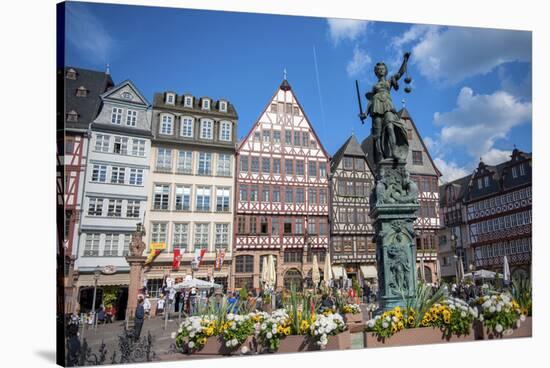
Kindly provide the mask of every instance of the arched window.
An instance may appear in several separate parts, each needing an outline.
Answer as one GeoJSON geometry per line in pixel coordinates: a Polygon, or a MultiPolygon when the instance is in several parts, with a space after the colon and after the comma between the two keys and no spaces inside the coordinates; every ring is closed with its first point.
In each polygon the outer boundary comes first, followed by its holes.
{"type": "Polygon", "coordinates": [[[293,285],[295,289],[299,291],[302,290],[302,280],[301,273],[296,269],[290,269],[285,273],[284,278],[284,287],[289,290],[290,290],[292,285],[293,285]]]}
{"type": "MultiPolygon", "coordinates": [[[[424,282],[427,283],[431,283],[433,282],[432,273],[431,269],[427,266],[424,266],[424,282]]],[[[417,271],[417,275],[420,281],[422,278],[422,276],[420,272],[420,268],[418,268],[417,271]]]]}

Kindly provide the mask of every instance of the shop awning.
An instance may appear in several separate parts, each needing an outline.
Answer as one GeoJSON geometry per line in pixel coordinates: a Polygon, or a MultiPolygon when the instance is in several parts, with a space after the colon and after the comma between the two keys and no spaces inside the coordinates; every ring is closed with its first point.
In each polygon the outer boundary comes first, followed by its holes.
{"type": "Polygon", "coordinates": [[[343,266],[335,265],[333,265],[332,268],[333,274],[335,279],[340,279],[338,278],[343,277],[343,273],[344,271],[343,266]]]}
{"type": "MultiPolygon", "coordinates": [[[[96,285],[101,286],[129,286],[129,273],[117,273],[110,275],[101,274],[96,285]]],[[[76,287],[94,287],[94,274],[80,274],[76,283],[76,287]]]]}
{"type": "Polygon", "coordinates": [[[377,270],[375,266],[371,265],[361,265],[360,268],[363,275],[363,278],[367,279],[368,278],[377,278],[377,270]]]}

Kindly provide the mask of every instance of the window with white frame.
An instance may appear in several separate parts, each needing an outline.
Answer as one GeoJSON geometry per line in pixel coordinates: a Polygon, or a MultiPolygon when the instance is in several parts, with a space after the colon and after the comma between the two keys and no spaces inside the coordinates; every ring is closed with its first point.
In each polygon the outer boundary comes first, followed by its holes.
{"type": "Polygon", "coordinates": [[[220,123],[220,128],[219,139],[222,141],[231,141],[232,129],[232,122],[223,121],[221,122],[220,123]]]}
{"type": "Polygon", "coordinates": [[[145,143],[146,143],[144,139],[133,139],[132,142],[132,153],[130,153],[134,156],[138,156],[142,157],[145,156],[145,143]]]}
{"type": "Polygon", "coordinates": [[[231,155],[227,154],[218,154],[217,161],[217,168],[216,172],[218,176],[231,176],[231,155]]]}
{"type": "Polygon", "coordinates": [[[212,139],[213,137],[213,122],[212,120],[202,119],[200,123],[200,138],[203,139],[212,139]]]}
{"type": "Polygon", "coordinates": [[[172,106],[175,102],[175,95],[172,93],[167,93],[166,96],[166,104],[172,104],[172,106]]]}
{"type": "Polygon", "coordinates": [[[183,137],[193,138],[193,133],[194,119],[190,117],[184,117],[181,117],[181,124],[180,135],[183,137]]]}
{"type": "Polygon", "coordinates": [[[191,151],[187,151],[180,150],[178,153],[177,172],[183,174],[192,174],[192,156],[193,152],[191,151]]]}
{"type": "Polygon", "coordinates": [[[116,184],[124,184],[125,178],[125,168],[123,167],[119,167],[113,166],[111,170],[111,183],[116,184]]]}
{"type": "Polygon", "coordinates": [[[220,101],[219,106],[219,111],[222,112],[227,112],[227,102],[225,101],[220,101]]]}
{"type": "Polygon", "coordinates": [[[130,126],[135,127],[137,123],[137,119],[138,113],[136,110],[129,110],[131,109],[127,110],[126,123],[127,126],[130,126]]]}
{"type": "Polygon", "coordinates": [[[211,175],[212,173],[212,154],[208,152],[199,152],[198,165],[198,167],[197,171],[198,175],[211,175]]]}
{"type": "Polygon", "coordinates": [[[119,235],[117,234],[116,234],[109,233],[105,235],[105,241],[104,245],[103,256],[117,256],[118,254],[119,235]]]}
{"type": "Polygon", "coordinates": [[[173,249],[180,249],[181,254],[182,253],[186,252],[188,245],[188,241],[189,223],[174,223],[173,244],[173,249]]]}
{"type": "Polygon", "coordinates": [[[186,211],[190,210],[190,208],[191,186],[182,186],[178,185],[177,187],[176,185],[175,202],[175,210],[180,211],[186,211]]]}
{"type": "Polygon", "coordinates": [[[229,212],[230,194],[230,188],[216,188],[216,211],[221,212],[229,212]]]}
{"type": "Polygon", "coordinates": [[[129,253],[129,247],[131,239],[131,234],[124,234],[124,242],[122,252],[122,256],[127,256],[129,253]]]}
{"type": "Polygon", "coordinates": [[[195,232],[194,237],[195,235],[194,248],[197,249],[206,249],[208,248],[209,228],[209,224],[207,223],[197,223],[199,224],[195,224],[195,232]]]}
{"type": "Polygon", "coordinates": [[[128,151],[128,138],[126,137],[115,136],[113,151],[116,154],[127,155],[128,151]]]}
{"type": "Polygon", "coordinates": [[[477,182],[478,186],[478,189],[482,189],[483,187],[483,185],[482,178],[478,178],[477,182]]]}
{"type": "Polygon", "coordinates": [[[485,176],[484,179],[485,188],[486,187],[490,186],[489,185],[489,176],[485,176]]]}
{"type": "Polygon", "coordinates": [[[86,239],[84,249],[84,256],[98,256],[99,254],[100,234],[96,233],[87,233],[86,235],[86,239]]]}
{"type": "Polygon", "coordinates": [[[171,149],[163,148],[157,148],[157,153],[156,170],[161,171],[171,171],[172,169],[172,164],[171,160],[172,156],[172,151],[171,149]]]}
{"type": "Polygon", "coordinates": [[[196,211],[208,211],[210,210],[210,206],[211,188],[209,187],[197,187],[196,198],[196,211]]]}
{"type": "Polygon", "coordinates": [[[157,222],[152,222],[151,227],[151,243],[166,243],[167,235],[167,223],[157,222]]]}
{"type": "Polygon", "coordinates": [[[525,164],[523,163],[519,165],[519,167],[520,175],[523,176],[526,174],[525,168],[525,164]]]}
{"type": "Polygon", "coordinates": [[[169,206],[169,198],[170,186],[167,184],[155,184],[154,189],[154,194],[153,209],[158,210],[168,210],[169,206]]]}
{"type": "Polygon", "coordinates": [[[229,244],[229,224],[215,224],[216,235],[215,242],[215,248],[218,249],[227,249],[229,244]]]}
{"type": "Polygon", "coordinates": [[[173,116],[164,114],[162,116],[161,114],[161,119],[160,134],[168,135],[172,135],[173,133],[173,116]]]}
{"type": "Polygon", "coordinates": [[[121,217],[122,215],[122,200],[118,199],[111,199],[109,200],[107,216],[110,217],[121,217]]]}
{"type": "Polygon", "coordinates": [[[89,201],[88,211],[88,215],[93,216],[102,216],[103,206],[103,199],[101,198],[90,198],[89,201]]]}
{"type": "Polygon", "coordinates": [[[319,165],[319,178],[326,178],[327,173],[326,170],[326,163],[324,162],[319,162],[318,167],[319,165]]]}
{"type": "Polygon", "coordinates": [[[191,96],[185,96],[184,99],[184,107],[191,108],[193,107],[193,97],[191,96]]]}
{"type": "Polygon", "coordinates": [[[129,184],[132,185],[143,185],[143,169],[130,168],[130,172],[129,179],[129,184]]]}
{"type": "Polygon", "coordinates": [[[202,104],[201,108],[205,110],[209,110],[210,108],[210,100],[207,98],[203,98],[202,100],[202,104]]]}
{"type": "Polygon", "coordinates": [[[114,124],[120,125],[122,120],[123,110],[123,109],[118,107],[114,107],[112,108],[111,123],[114,124]]]}
{"type": "Polygon", "coordinates": [[[107,152],[109,151],[110,137],[109,135],[99,134],[96,135],[96,139],[95,150],[98,151],[103,152],[107,152]]]}
{"type": "Polygon", "coordinates": [[[92,168],[92,177],[91,181],[94,182],[102,182],[102,183],[106,182],[107,171],[107,167],[106,165],[102,165],[94,164],[92,168]]]}
{"type": "Polygon", "coordinates": [[[517,178],[518,176],[517,169],[518,168],[514,166],[513,168],[512,166],[512,176],[513,178],[517,178]]]}
{"type": "Polygon", "coordinates": [[[129,218],[139,218],[140,214],[140,201],[138,200],[128,200],[127,203],[127,209],[126,216],[129,218]]]}

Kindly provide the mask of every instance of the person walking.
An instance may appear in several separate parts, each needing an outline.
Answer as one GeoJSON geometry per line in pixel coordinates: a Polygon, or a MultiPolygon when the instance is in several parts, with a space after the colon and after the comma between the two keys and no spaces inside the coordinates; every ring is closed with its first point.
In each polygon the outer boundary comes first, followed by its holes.
{"type": "Polygon", "coordinates": [[[139,295],[137,300],[138,304],[136,308],[135,314],[134,325],[134,338],[137,342],[138,341],[140,337],[141,331],[144,321],[145,314],[144,305],[144,299],[142,295],[139,295]]]}
{"type": "Polygon", "coordinates": [[[148,297],[148,295],[147,294],[144,300],[143,306],[145,314],[149,320],[150,317],[151,305],[150,301],[148,297]]]}
{"type": "Polygon", "coordinates": [[[157,302],[157,307],[156,314],[157,316],[162,315],[164,315],[164,311],[165,301],[164,295],[161,295],[161,296],[157,302]]]}

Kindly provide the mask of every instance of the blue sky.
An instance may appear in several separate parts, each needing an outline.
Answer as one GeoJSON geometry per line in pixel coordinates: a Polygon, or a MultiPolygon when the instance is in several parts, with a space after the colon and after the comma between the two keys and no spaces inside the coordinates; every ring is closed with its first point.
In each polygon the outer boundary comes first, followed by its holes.
{"type": "Polygon", "coordinates": [[[363,126],[359,120],[354,81],[358,78],[363,92],[374,82],[373,65],[384,60],[391,71],[397,71],[403,51],[412,51],[409,73],[413,80],[411,94],[405,94],[403,79],[399,91],[393,94],[394,104],[400,109],[402,98],[446,181],[468,174],[476,166],[481,156],[487,164],[495,164],[506,160],[515,144],[519,149],[530,152],[532,148],[531,69],[532,42],[530,32],[302,17],[85,3],[68,3],[66,22],[66,65],[102,70],[109,64],[115,84],[129,78],[151,102],[154,92],[170,90],[215,98],[226,98],[235,105],[239,115],[239,138],[246,134],[280,83],[286,68],[289,81],[327,151],[333,154],[353,131],[361,140],[369,134],[370,120],[363,126]]]}

